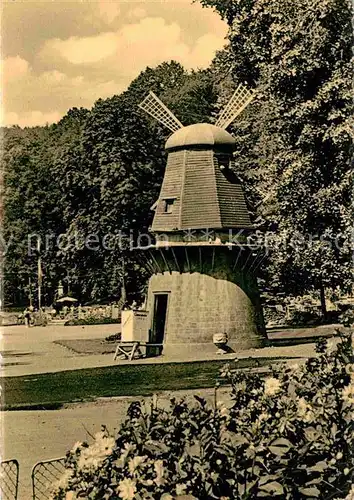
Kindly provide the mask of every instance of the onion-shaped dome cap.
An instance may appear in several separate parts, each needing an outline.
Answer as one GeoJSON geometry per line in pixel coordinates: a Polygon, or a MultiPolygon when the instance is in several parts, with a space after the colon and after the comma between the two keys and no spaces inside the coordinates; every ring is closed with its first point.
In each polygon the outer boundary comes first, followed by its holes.
{"type": "Polygon", "coordinates": [[[218,147],[232,151],[235,149],[236,143],[235,139],[225,130],[212,124],[204,123],[199,123],[191,125],[182,128],[173,133],[166,142],[165,147],[166,150],[178,148],[184,148],[190,146],[199,146],[218,147]]]}

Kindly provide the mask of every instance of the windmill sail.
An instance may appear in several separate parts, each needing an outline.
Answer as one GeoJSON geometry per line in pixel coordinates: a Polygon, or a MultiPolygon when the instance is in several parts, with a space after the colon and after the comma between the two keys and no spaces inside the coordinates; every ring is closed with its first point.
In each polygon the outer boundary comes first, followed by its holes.
{"type": "Polygon", "coordinates": [[[226,129],[242,111],[246,108],[249,103],[253,100],[255,93],[248,89],[240,83],[230,100],[224,109],[216,122],[216,126],[226,129]]]}
{"type": "Polygon", "coordinates": [[[143,110],[151,116],[156,119],[170,130],[174,132],[183,127],[183,125],[159,98],[151,91],[150,91],[147,97],[139,104],[139,108],[143,110]]]}

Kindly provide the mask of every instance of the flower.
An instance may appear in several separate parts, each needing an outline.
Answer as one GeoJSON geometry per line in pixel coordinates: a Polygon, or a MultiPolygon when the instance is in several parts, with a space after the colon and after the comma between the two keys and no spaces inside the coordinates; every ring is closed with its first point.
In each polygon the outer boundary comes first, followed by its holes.
{"type": "Polygon", "coordinates": [[[232,374],[230,369],[230,365],[228,364],[227,364],[221,369],[220,374],[220,376],[223,378],[230,378],[232,374]]]}
{"type": "Polygon", "coordinates": [[[70,450],[72,454],[78,453],[76,452],[79,451],[82,446],[82,442],[78,441],[74,444],[74,445],[71,450],[70,450]]]}
{"type": "Polygon", "coordinates": [[[158,398],[157,394],[155,392],[152,397],[152,407],[156,409],[157,408],[158,398]]]}
{"type": "Polygon", "coordinates": [[[229,417],[230,413],[228,408],[226,407],[222,401],[218,401],[217,404],[218,409],[221,417],[225,417],[225,418],[229,417]]]}
{"type": "Polygon", "coordinates": [[[342,390],[342,399],[347,403],[351,405],[354,405],[354,383],[352,383],[350,384],[342,390]]]}
{"type": "Polygon", "coordinates": [[[258,420],[260,424],[263,421],[269,420],[270,416],[268,413],[264,412],[263,412],[259,415],[258,420]]]}
{"type": "Polygon", "coordinates": [[[352,485],[352,487],[348,494],[348,496],[344,499],[347,500],[354,500],[354,485],[352,485]]]}
{"type": "Polygon", "coordinates": [[[129,461],[129,466],[128,464],[129,472],[132,474],[134,474],[137,469],[145,462],[147,457],[145,456],[136,456],[129,461]]]}
{"type": "Polygon", "coordinates": [[[310,404],[302,397],[298,398],[297,399],[298,404],[297,413],[298,417],[304,421],[305,422],[309,422],[313,420],[314,418],[314,413],[310,404]]]}
{"type": "Polygon", "coordinates": [[[65,500],[75,500],[77,498],[75,492],[73,491],[69,491],[67,492],[66,493],[65,500]]]}
{"type": "Polygon", "coordinates": [[[88,447],[83,449],[78,460],[77,464],[79,469],[86,470],[94,470],[101,465],[105,458],[111,454],[115,445],[115,439],[112,437],[107,437],[102,433],[97,433],[95,436],[95,441],[92,445],[88,447]]]}
{"type": "Polygon", "coordinates": [[[177,484],[176,487],[176,492],[177,496],[183,495],[184,494],[186,490],[186,486],[182,484],[177,484]]]}
{"type": "Polygon", "coordinates": [[[121,480],[117,488],[117,492],[120,498],[124,500],[133,500],[135,496],[136,490],[136,482],[130,479],[126,478],[122,480],[121,480]]]}
{"type": "Polygon", "coordinates": [[[67,487],[69,483],[69,481],[73,474],[73,470],[65,470],[65,471],[61,477],[57,481],[52,484],[52,489],[54,492],[58,492],[61,489],[65,490],[67,487]]]}
{"type": "Polygon", "coordinates": [[[238,392],[245,392],[247,388],[246,382],[245,381],[241,381],[243,382],[236,383],[234,387],[235,391],[238,392]]]}
{"type": "Polygon", "coordinates": [[[332,339],[328,341],[327,344],[326,350],[327,354],[330,354],[334,352],[336,348],[337,342],[333,339],[332,339]]]}
{"type": "Polygon", "coordinates": [[[154,481],[159,486],[163,485],[165,482],[164,476],[165,470],[162,460],[157,460],[156,462],[155,460],[154,466],[156,477],[154,481]]]}
{"type": "Polygon", "coordinates": [[[353,379],[354,375],[354,364],[347,364],[345,368],[346,373],[352,377],[353,379]]]}
{"type": "Polygon", "coordinates": [[[280,381],[276,378],[272,377],[269,377],[265,379],[264,394],[266,396],[272,396],[279,392],[281,385],[280,381]]]}

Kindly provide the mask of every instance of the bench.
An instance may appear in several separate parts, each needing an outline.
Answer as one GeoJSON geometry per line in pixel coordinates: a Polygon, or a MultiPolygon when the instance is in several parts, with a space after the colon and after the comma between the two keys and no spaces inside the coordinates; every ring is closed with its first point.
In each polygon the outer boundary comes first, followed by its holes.
{"type": "Polygon", "coordinates": [[[145,357],[141,349],[143,347],[147,348],[150,347],[162,347],[162,344],[153,343],[142,341],[120,341],[117,345],[113,359],[115,361],[120,354],[124,359],[128,359],[130,362],[136,355],[138,358],[145,357]]]}

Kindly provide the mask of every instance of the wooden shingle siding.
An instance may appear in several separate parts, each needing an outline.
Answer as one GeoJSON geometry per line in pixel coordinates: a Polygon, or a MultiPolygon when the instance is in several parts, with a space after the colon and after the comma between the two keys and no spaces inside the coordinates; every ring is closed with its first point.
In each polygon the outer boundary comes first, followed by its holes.
{"type": "Polygon", "coordinates": [[[165,174],[152,226],[152,231],[163,232],[191,229],[212,229],[252,227],[241,185],[236,181],[226,178],[219,166],[217,154],[211,149],[202,149],[190,148],[182,150],[174,151],[169,153],[165,174]],[[165,199],[174,199],[172,213],[165,213],[165,199]]]}
{"type": "Polygon", "coordinates": [[[181,221],[181,228],[186,229],[190,228],[194,229],[201,228],[217,228],[221,227],[220,212],[217,197],[217,192],[214,172],[213,155],[213,151],[211,150],[190,150],[186,151],[186,157],[184,183],[182,194],[181,221]]]}
{"type": "Polygon", "coordinates": [[[238,183],[232,183],[227,179],[220,169],[216,158],[214,164],[219,207],[220,207],[221,222],[222,226],[226,228],[251,227],[251,222],[241,185],[238,183]]]}
{"type": "Polygon", "coordinates": [[[180,214],[180,201],[181,195],[184,164],[184,151],[178,151],[174,152],[171,152],[168,156],[167,164],[158,202],[157,205],[152,226],[152,231],[171,231],[177,228],[179,224],[180,214]],[[172,211],[172,213],[168,214],[164,212],[165,201],[163,200],[167,198],[175,199],[172,211]]]}

